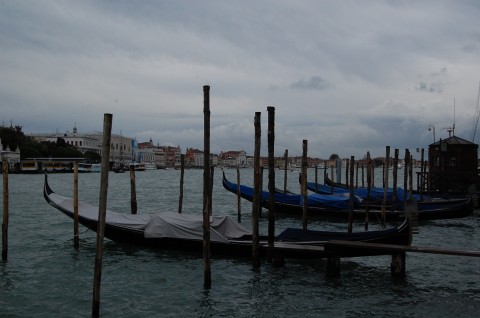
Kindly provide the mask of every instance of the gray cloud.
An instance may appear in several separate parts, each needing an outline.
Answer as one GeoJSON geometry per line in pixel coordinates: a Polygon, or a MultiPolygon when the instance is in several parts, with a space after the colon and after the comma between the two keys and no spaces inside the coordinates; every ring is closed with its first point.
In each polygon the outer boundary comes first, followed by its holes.
{"type": "Polygon", "coordinates": [[[440,82],[431,82],[433,83],[420,82],[415,86],[415,90],[418,91],[428,92],[437,93],[441,93],[444,89],[444,84],[440,82]]]}
{"type": "Polygon", "coordinates": [[[290,88],[298,90],[323,90],[328,89],[334,87],[331,83],[324,79],[319,76],[312,76],[310,79],[306,80],[301,80],[294,82],[290,84],[290,88]]]}

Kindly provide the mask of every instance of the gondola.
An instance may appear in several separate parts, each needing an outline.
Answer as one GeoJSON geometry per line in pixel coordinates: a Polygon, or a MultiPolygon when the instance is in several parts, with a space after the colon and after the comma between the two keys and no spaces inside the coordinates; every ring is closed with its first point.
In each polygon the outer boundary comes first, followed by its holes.
{"type": "MultiPolygon", "coordinates": [[[[203,216],[167,212],[155,214],[134,214],[118,213],[107,210],[106,215],[104,234],[106,238],[119,243],[171,250],[188,251],[201,254],[203,249],[203,216]]],[[[349,240],[388,244],[409,245],[411,241],[411,232],[409,223],[406,218],[400,225],[385,230],[349,233],[308,230],[288,228],[282,232],[275,238],[275,242],[282,242],[283,246],[291,244],[298,248],[287,249],[285,257],[294,258],[315,258],[328,256],[322,252],[310,253],[307,248],[303,250],[297,246],[322,246],[330,240],[349,240]]],[[[212,257],[221,256],[247,257],[252,255],[252,236],[250,231],[227,216],[212,216],[210,220],[211,253],[212,257]]],[[[44,186],[44,197],[47,203],[71,218],[74,218],[73,199],[56,194],[50,187],[46,174],[44,186]]],[[[79,223],[93,231],[97,231],[98,207],[79,201],[78,208],[78,217],[79,223]]],[[[260,249],[261,255],[266,255],[267,244],[265,235],[260,237],[260,249]]],[[[355,256],[355,252],[351,252],[350,256],[355,256]]]]}
{"type": "MultiPolygon", "coordinates": [[[[451,207],[456,207],[461,208],[463,204],[466,209],[459,217],[470,215],[473,211],[473,205],[471,196],[464,195],[460,196],[445,195],[443,196],[438,194],[433,196],[424,194],[413,193],[411,194],[407,193],[407,198],[414,197],[418,204],[418,211],[441,209],[451,207]]],[[[354,195],[363,201],[360,205],[364,206],[369,194],[369,203],[371,207],[377,208],[382,206],[385,193],[384,188],[372,187],[369,192],[366,187],[353,188],[354,195]]],[[[330,185],[325,185],[312,182],[306,182],[307,189],[315,193],[324,194],[331,194],[332,192],[337,195],[348,195],[351,191],[344,186],[338,187],[326,176],[326,182],[330,185]]],[[[396,192],[396,201],[393,196],[394,192],[392,188],[388,188],[386,192],[386,196],[385,200],[387,209],[392,210],[402,210],[405,197],[405,192],[403,188],[398,188],[396,192]]]]}
{"type": "MultiPolygon", "coordinates": [[[[350,196],[345,194],[319,194],[315,193],[307,195],[307,207],[309,217],[320,217],[327,218],[331,220],[339,220],[344,221],[348,219],[350,212],[354,218],[361,219],[365,218],[366,209],[365,204],[361,198],[354,197],[353,207],[352,212],[349,204],[350,196]]],[[[418,209],[418,221],[441,219],[460,218],[470,216],[473,212],[472,198],[469,198],[464,200],[452,201],[448,204],[442,201],[441,203],[425,205],[418,209]]],[[[303,196],[299,194],[292,194],[274,193],[274,199],[275,211],[281,214],[295,215],[300,216],[303,214],[303,196]]],[[[398,221],[404,218],[405,214],[403,209],[386,209],[386,220],[398,221]]],[[[251,202],[253,201],[253,188],[244,185],[240,185],[240,196],[245,199],[251,202]]],[[[225,173],[223,173],[223,187],[230,192],[237,194],[237,184],[231,182],[226,179],[225,173]]],[[[381,215],[381,208],[375,205],[370,207],[369,212],[369,218],[379,219],[381,215]]],[[[269,205],[269,192],[262,191],[261,207],[268,209],[269,205]]]]}

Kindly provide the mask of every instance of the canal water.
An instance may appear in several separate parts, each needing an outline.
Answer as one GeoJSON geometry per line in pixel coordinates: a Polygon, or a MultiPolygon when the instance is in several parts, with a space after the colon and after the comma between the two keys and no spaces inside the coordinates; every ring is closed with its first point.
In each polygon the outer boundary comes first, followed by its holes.
{"type": "MultiPolygon", "coordinates": [[[[480,258],[463,257],[423,254],[407,254],[405,279],[393,279],[390,275],[390,256],[342,259],[341,278],[325,278],[326,260],[286,260],[285,267],[275,268],[264,261],[259,270],[253,270],[250,259],[216,258],[212,259],[212,286],[210,290],[203,289],[203,258],[191,254],[133,247],[105,240],[102,277],[100,313],[102,317],[414,317],[477,317],[480,310],[480,258]]],[[[45,202],[42,191],[44,175],[9,175],[10,212],[8,261],[0,263],[0,317],[86,317],[91,316],[96,234],[80,226],[80,248],[76,251],[73,246],[73,224],[71,220],[45,202]]],[[[454,249],[480,250],[480,217],[474,215],[463,219],[431,221],[420,224],[420,233],[414,236],[413,245],[454,249]]],[[[136,173],[138,213],[152,213],[178,210],[180,170],[156,170],[136,173]]],[[[109,173],[108,209],[130,214],[130,173],[119,174],[109,173]]],[[[183,213],[202,213],[203,170],[185,170],[183,213]]],[[[214,176],[213,199],[213,213],[237,218],[237,200],[235,195],[224,190],[221,183],[221,171],[217,169],[214,176]]],[[[79,175],[79,200],[97,205],[100,187],[100,173],[79,175]]],[[[65,196],[73,196],[73,174],[53,174],[49,176],[49,184],[55,192],[65,196]]],[[[308,228],[347,231],[346,221],[333,223],[327,220],[311,219],[308,228]]],[[[276,219],[276,233],[288,226],[303,226],[300,217],[282,217],[276,219]]],[[[251,229],[251,203],[241,200],[242,224],[251,229]]],[[[299,192],[298,172],[288,170],[288,189],[299,192]]],[[[252,169],[240,169],[241,183],[252,185],[252,169]]],[[[283,188],[283,171],[276,170],[277,187],[283,188]]],[[[233,169],[224,171],[229,179],[236,182],[237,172],[233,169]]],[[[263,234],[267,234],[267,219],[263,217],[260,228],[263,234]]],[[[381,229],[373,219],[369,230],[381,229]]],[[[361,231],[364,224],[355,224],[355,231],[361,231]]],[[[309,170],[309,180],[314,181],[314,172],[309,170]]]]}

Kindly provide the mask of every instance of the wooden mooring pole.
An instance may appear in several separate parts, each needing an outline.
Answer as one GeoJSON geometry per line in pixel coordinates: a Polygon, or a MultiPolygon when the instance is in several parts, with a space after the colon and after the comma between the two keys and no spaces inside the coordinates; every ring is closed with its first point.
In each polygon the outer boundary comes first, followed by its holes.
{"type": "Polygon", "coordinates": [[[178,213],[182,213],[183,203],[183,194],[184,176],[184,170],[185,154],[181,154],[181,170],[180,183],[179,198],[178,213]]]}
{"type": "Polygon", "coordinates": [[[137,214],[137,208],[136,189],[136,185],[135,166],[132,164],[130,164],[130,175],[131,195],[131,214],[137,214]]]}
{"type": "Polygon", "coordinates": [[[74,248],[77,249],[79,248],[79,233],[78,212],[78,162],[74,161],[74,187],[73,194],[74,202],[73,200],[74,216],[74,248]]]}
{"type": "Polygon", "coordinates": [[[210,222],[209,222],[211,213],[210,194],[211,171],[210,170],[210,107],[209,96],[210,86],[207,85],[203,86],[204,100],[204,170],[203,177],[204,181],[203,188],[203,247],[204,269],[204,289],[211,289],[211,261],[210,238],[210,222]]]}
{"type": "Polygon", "coordinates": [[[405,206],[407,200],[408,194],[408,184],[409,166],[409,160],[410,156],[409,151],[408,149],[405,149],[404,168],[404,189],[403,206],[405,206]]]}
{"type": "Polygon", "coordinates": [[[287,182],[288,182],[287,178],[288,160],[288,149],[286,149],[284,155],[284,191],[286,194],[287,190],[287,182]]]}
{"type": "Polygon", "coordinates": [[[102,146],[103,144],[102,154],[101,181],[100,188],[99,209],[98,216],[96,247],[96,253],[94,271],[94,289],[93,294],[92,317],[99,317],[100,301],[100,292],[102,269],[103,246],[104,238],[105,224],[107,204],[108,176],[111,139],[112,114],[104,113],[103,136],[102,146]]]}
{"type": "Polygon", "coordinates": [[[398,169],[399,153],[399,149],[395,149],[394,152],[393,171],[393,184],[392,189],[393,187],[392,200],[392,208],[394,207],[397,201],[397,191],[398,185],[397,187],[398,179],[398,169]]]}
{"type": "Polygon", "coordinates": [[[260,120],[261,116],[261,112],[256,112],[254,121],[255,131],[254,165],[254,192],[252,206],[252,250],[253,268],[257,268],[260,266],[259,249],[259,221],[260,211],[262,207],[261,204],[261,180],[262,176],[260,164],[261,135],[261,122],[260,120]]]}
{"type": "Polygon", "coordinates": [[[301,178],[301,191],[303,199],[303,207],[302,211],[303,211],[302,215],[303,225],[303,230],[307,230],[308,220],[308,216],[307,187],[307,169],[308,165],[307,160],[308,142],[307,140],[303,140],[303,144],[302,148],[303,150],[302,155],[301,178]]]}
{"type": "Polygon", "coordinates": [[[368,231],[369,221],[370,200],[371,200],[370,196],[371,192],[372,182],[372,171],[371,167],[372,165],[372,161],[370,156],[370,152],[367,152],[367,193],[365,209],[365,230],[368,231]]]}
{"type": "Polygon", "coordinates": [[[3,211],[2,234],[2,260],[7,262],[8,254],[8,235],[9,213],[9,195],[8,182],[9,166],[8,161],[4,159],[2,162],[3,182],[3,211]]]}
{"type": "Polygon", "coordinates": [[[269,172],[268,177],[269,200],[268,204],[269,208],[268,219],[268,255],[267,257],[269,262],[275,261],[274,258],[274,250],[275,228],[275,181],[274,158],[274,148],[275,132],[274,127],[275,113],[275,109],[272,105],[267,107],[268,117],[268,168],[269,172]]]}
{"type": "Polygon", "coordinates": [[[388,189],[389,179],[390,151],[390,146],[386,146],[386,155],[384,163],[384,175],[383,179],[384,189],[384,193],[383,197],[381,214],[382,216],[382,221],[385,222],[386,218],[387,199],[388,189]]]}
{"type": "Polygon", "coordinates": [[[241,185],[240,178],[240,171],[238,165],[236,169],[237,175],[237,219],[238,223],[241,223],[241,198],[240,183],[241,185]]]}
{"type": "MultiPolygon", "coordinates": [[[[354,201],[355,197],[354,196],[354,188],[353,179],[354,173],[355,157],[351,155],[351,158],[349,162],[350,164],[350,178],[349,189],[350,193],[349,206],[349,212],[348,229],[348,233],[352,233],[353,227],[353,219],[354,201]]],[[[348,176],[345,177],[348,178],[348,176]]]]}

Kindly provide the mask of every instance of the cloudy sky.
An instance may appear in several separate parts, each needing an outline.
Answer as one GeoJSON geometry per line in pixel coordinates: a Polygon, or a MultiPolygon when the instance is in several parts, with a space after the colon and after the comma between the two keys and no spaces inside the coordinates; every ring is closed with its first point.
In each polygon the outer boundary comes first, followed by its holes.
{"type": "Polygon", "coordinates": [[[401,150],[427,147],[433,140],[433,125],[436,139],[449,137],[447,129],[455,123],[455,135],[473,141],[480,79],[480,2],[476,0],[386,1],[253,0],[153,1],[114,0],[106,1],[0,0],[0,124],[23,126],[24,133],[70,131],[76,123],[79,132],[102,131],[104,113],[113,113],[113,132],[144,141],[152,139],[155,144],[203,149],[203,85],[210,85],[211,134],[211,152],[243,149],[253,155],[255,112],[262,112],[262,155],[266,155],[268,106],[275,106],[275,151],[280,156],[287,148],[290,155],[302,155],[302,140],[308,140],[308,156],[326,158],[335,152],[342,157],[362,158],[368,150],[375,156],[383,156],[387,145],[401,150]]]}

